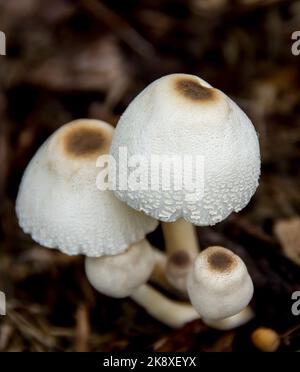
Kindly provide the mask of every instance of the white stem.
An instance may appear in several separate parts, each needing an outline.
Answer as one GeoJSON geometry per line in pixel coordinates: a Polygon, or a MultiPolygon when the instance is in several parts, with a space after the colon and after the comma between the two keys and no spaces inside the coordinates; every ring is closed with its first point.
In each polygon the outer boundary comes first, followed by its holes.
{"type": "Polygon", "coordinates": [[[162,228],[165,241],[166,249],[168,258],[172,253],[182,250],[193,255],[197,255],[199,251],[199,246],[197,237],[195,229],[193,225],[183,219],[179,219],[174,222],[162,222],[162,228]]]}
{"type": "Polygon", "coordinates": [[[196,311],[190,304],[177,302],[169,299],[153,288],[151,286],[144,284],[137,289],[131,296],[134,301],[142,307],[152,316],[161,322],[173,328],[180,328],[185,324],[196,319],[200,318],[199,314],[196,311]]]}
{"type": "Polygon", "coordinates": [[[169,282],[166,277],[166,272],[167,258],[165,254],[159,250],[155,248],[153,248],[153,249],[155,264],[153,271],[150,278],[150,281],[171,293],[178,294],[178,292],[169,282]]]}
{"type": "Polygon", "coordinates": [[[213,328],[219,330],[224,330],[222,331],[234,329],[245,324],[250,321],[254,317],[254,313],[252,309],[248,306],[247,307],[237,314],[234,315],[230,317],[219,320],[216,320],[202,319],[204,323],[213,328]]]}
{"type": "Polygon", "coordinates": [[[162,226],[165,242],[166,250],[168,261],[166,267],[166,276],[168,280],[176,289],[185,294],[187,293],[186,286],[187,275],[199,251],[199,245],[194,226],[183,219],[182,219],[169,223],[163,222],[162,226]]]}

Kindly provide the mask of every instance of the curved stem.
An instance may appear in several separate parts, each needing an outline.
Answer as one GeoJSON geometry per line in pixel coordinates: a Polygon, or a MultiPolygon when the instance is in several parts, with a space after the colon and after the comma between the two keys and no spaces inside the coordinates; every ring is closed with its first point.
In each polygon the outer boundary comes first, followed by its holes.
{"type": "Polygon", "coordinates": [[[184,303],[179,302],[171,300],[157,291],[149,285],[144,284],[137,289],[131,296],[134,301],[142,307],[152,316],[161,322],[173,328],[180,328],[185,324],[196,319],[200,318],[199,314],[196,311],[190,304],[184,303]]]}

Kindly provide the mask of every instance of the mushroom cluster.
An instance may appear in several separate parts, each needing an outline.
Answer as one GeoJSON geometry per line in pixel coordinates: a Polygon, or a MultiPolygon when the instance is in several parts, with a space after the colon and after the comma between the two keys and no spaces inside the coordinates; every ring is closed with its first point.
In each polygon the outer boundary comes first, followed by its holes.
{"type": "Polygon", "coordinates": [[[129,105],[121,117],[116,129],[103,121],[87,119],[76,120],[61,127],[42,145],[29,164],[23,176],[16,203],[16,211],[20,226],[37,242],[45,247],[58,249],[68,255],[85,254],[85,270],[88,280],[95,289],[106,295],[118,298],[129,296],[155,318],[172,327],[179,327],[187,322],[201,317],[206,324],[219,329],[229,329],[245,323],[254,315],[248,305],[253,295],[253,285],[243,260],[224,247],[210,247],[200,252],[194,225],[202,226],[213,225],[245,207],[257,188],[260,171],[260,156],[257,135],[249,118],[230,98],[198,77],[184,74],[174,74],[160,78],[144,89],[129,105]],[[96,181],[98,175],[97,160],[102,154],[114,159],[113,166],[109,163],[108,172],[112,187],[105,189],[99,188],[96,181]],[[151,246],[145,235],[156,229],[160,221],[165,240],[166,254],[151,246]],[[124,185],[120,177],[131,173],[137,165],[137,159],[141,167],[134,183],[124,185]],[[160,292],[158,286],[170,291],[180,299],[172,300],[160,292]],[[126,162],[122,157],[122,149],[126,149],[126,162]],[[169,176],[166,188],[162,179],[169,176]],[[169,167],[160,169],[165,161],[169,167]],[[152,162],[154,158],[159,161],[156,165],[152,162]]]}

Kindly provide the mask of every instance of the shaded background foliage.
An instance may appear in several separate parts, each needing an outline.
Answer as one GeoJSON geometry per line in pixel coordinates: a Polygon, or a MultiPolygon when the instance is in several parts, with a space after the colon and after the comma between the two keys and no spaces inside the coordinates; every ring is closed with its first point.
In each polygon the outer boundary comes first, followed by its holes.
{"type": "MultiPolygon", "coordinates": [[[[0,28],[7,35],[7,55],[0,58],[0,288],[6,292],[8,303],[8,315],[0,319],[0,350],[9,351],[78,351],[95,350],[224,351],[251,350],[250,333],[259,325],[270,326],[283,335],[282,350],[300,351],[300,332],[296,327],[300,319],[291,314],[291,293],[300,287],[300,268],[285,257],[273,231],[274,222],[281,218],[297,215],[300,211],[300,68],[300,58],[291,54],[291,35],[300,25],[300,2],[279,0],[161,0],[157,1],[37,0],[0,0],[0,28]],[[88,284],[83,273],[82,257],[68,257],[58,252],[41,248],[18,228],[14,211],[14,203],[22,173],[35,151],[52,132],[71,119],[82,117],[99,118],[114,124],[134,96],[154,79],[174,71],[199,75],[231,96],[251,117],[259,134],[262,154],[262,175],[259,189],[247,208],[237,215],[233,215],[213,228],[197,228],[201,247],[220,243],[236,252],[245,260],[255,285],[255,295],[252,305],[257,315],[249,325],[230,332],[219,332],[209,329],[198,320],[178,330],[171,330],[151,318],[129,300],[114,300],[96,293],[88,284]]],[[[160,229],[149,237],[154,244],[164,248],[160,229]]]]}

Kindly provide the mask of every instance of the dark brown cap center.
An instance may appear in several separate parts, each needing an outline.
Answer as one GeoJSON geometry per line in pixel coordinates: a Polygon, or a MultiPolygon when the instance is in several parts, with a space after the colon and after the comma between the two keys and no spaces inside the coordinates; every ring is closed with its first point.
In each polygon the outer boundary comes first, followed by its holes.
{"type": "Polygon", "coordinates": [[[100,130],[98,129],[80,127],[72,130],[68,134],[65,139],[65,146],[66,152],[73,156],[80,157],[90,156],[99,153],[104,143],[104,137],[100,130]]]}
{"type": "Polygon", "coordinates": [[[175,266],[180,267],[185,267],[189,265],[191,260],[189,255],[186,251],[182,250],[178,250],[171,255],[169,259],[169,263],[171,263],[175,266]]]}
{"type": "Polygon", "coordinates": [[[229,254],[224,252],[214,252],[208,256],[208,263],[212,269],[216,271],[223,272],[230,271],[233,265],[234,265],[234,261],[233,257],[229,254]]]}
{"type": "Polygon", "coordinates": [[[185,97],[196,101],[205,100],[209,100],[213,98],[213,89],[205,87],[198,82],[193,80],[187,79],[179,79],[176,84],[176,88],[181,95],[185,96],[185,97]]]}

